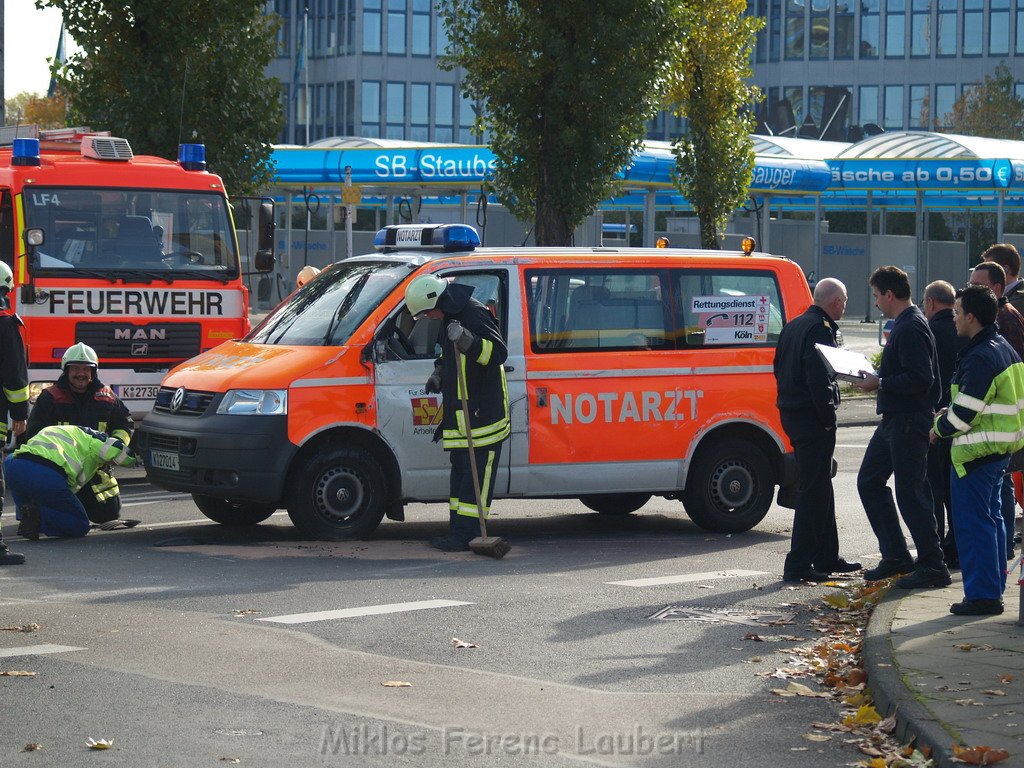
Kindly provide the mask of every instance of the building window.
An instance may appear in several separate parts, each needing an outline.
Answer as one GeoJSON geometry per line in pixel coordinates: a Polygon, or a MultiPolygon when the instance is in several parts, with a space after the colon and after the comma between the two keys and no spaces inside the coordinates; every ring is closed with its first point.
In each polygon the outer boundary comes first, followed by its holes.
{"type": "Polygon", "coordinates": [[[879,95],[879,87],[872,85],[870,86],[860,86],[858,93],[858,120],[861,125],[873,124],[878,125],[879,121],[878,101],[879,95]]]}
{"type": "Polygon", "coordinates": [[[432,18],[430,12],[430,0],[413,0],[412,8],[411,53],[416,56],[431,56],[431,26],[432,18]]]}
{"type": "Polygon", "coordinates": [[[873,59],[878,58],[879,54],[880,29],[879,0],[861,0],[859,59],[873,59]]]}
{"type": "Polygon", "coordinates": [[[829,55],[829,48],[831,37],[831,22],[830,13],[832,4],[830,0],[811,0],[809,58],[814,59],[827,59],[829,55]]]}
{"type": "Polygon", "coordinates": [[[290,0],[275,0],[274,5],[274,11],[279,18],[280,22],[276,37],[277,47],[276,55],[279,57],[289,57],[291,48],[291,39],[290,35],[291,29],[291,16],[289,8],[290,0]]]}
{"type": "Polygon", "coordinates": [[[786,25],[785,56],[786,60],[803,60],[805,51],[806,6],[802,0],[785,0],[786,6],[786,25]]]}
{"type": "Polygon", "coordinates": [[[928,129],[931,123],[930,106],[928,97],[929,85],[910,85],[909,90],[909,111],[908,128],[913,129],[928,129]]]}
{"type": "Polygon", "coordinates": [[[834,58],[839,59],[853,59],[854,41],[854,17],[852,0],[837,0],[835,12],[835,39],[834,58]]]}
{"type": "Polygon", "coordinates": [[[901,85],[886,85],[884,91],[884,123],[883,127],[887,130],[900,130],[904,128],[904,87],[901,85]]]}
{"type": "Polygon", "coordinates": [[[769,0],[770,4],[770,12],[768,25],[769,35],[769,60],[775,62],[780,61],[781,51],[781,33],[782,21],[781,0],[769,0]]]}
{"type": "Polygon", "coordinates": [[[380,137],[380,100],[381,92],[380,83],[376,81],[364,81],[362,85],[361,98],[361,125],[360,132],[363,137],[380,137]]]}
{"type": "Polygon", "coordinates": [[[436,86],[435,115],[435,141],[443,143],[450,143],[454,141],[453,130],[454,96],[454,86],[440,83],[436,86]]]}
{"type": "Polygon", "coordinates": [[[1016,26],[1015,45],[1014,50],[1015,54],[1020,55],[1024,54],[1024,3],[1018,0],[1016,15],[1016,26]]]}
{"type": "Polygon", "coordinates": [[[911,41],[911,57],[926,57],[931,56],[933,31],[932,0],[912,0],[911,41]]]}
{"type": "Polygon", "coordinates": [[[388,82],[386,88],[385,121],[386,125],[385,138],[394,139],[405,139],[405,83],[397,82],[388,82]]]}
{"type": "Polygon", "coordinates": [[[938,8],[936,32],[936,56],[955,56],[957,52],[957,0],[938,0],[938,8]]]}
{"type": "Polygon", "coordinates": [[[962,56],[981,56],[983,48],[983,4],[984,0],[964,0],[962,56]]]}
{"type": "Polygon", "coordinates": [[[990,0],[989,29],[989,55],[1009,55],[1009,27],[1010,23],[1009,8],[1009,0],[990,0]]]}
{"type": "Polygon", "coordinates": [[[380,0],[365,0],[363,11],[363,44],[362,49],[364,53],[381,53],[382,23],[380,8],[380,0]]]}
{"type": "Polygon", "coordinates": [[[446,27],[442,18],[437,15],[436,20],[435,52],[437,56],[446,55],[449,43],[449,40],[446,27]]]}
{"type": "Polygon", "coordinates": [[[410,123],[409,140],[429,142],[429,124],[430,120],[429,107],[430,85],[423,83],[412,83],[410,87],[410,123]]]}
{"type": "Polygon", "coordinates": [[[886,0],[886,43],[885,54],[886,58],[903,58],[906,54],[905,38],[906,34],[906,16],[905,12],[906,6],[906,0],[886,0]]]}
{"type": "Polygon", "coordinates": [[[406,0],[388,0],[388,8],[387,21],[388,25],[387,36],[387,54],[392,55],[404,55],[406,51],[406,0]]]}
{"type": "Polygon", "coordinates": [[[951,84],[935,85],[935,100],[933,112],[933,119],[935,130],[940,131],[949,129],[953,107],[956,97],[956,86],[951,84]]]}
{"type": "Polygon", "coordinates": [[[476,116],[475,103],[472,99],[460,92],[459,105],[459,142],[466,144],[471,144],[475,142],[475,137],[472,130],[475,123],[476,116]]]}
{"type": "Polygon", "coordinates": [[[338,42],[337,49],[339,55],[349,55],[355,53],[356,0],[339,0],[339,12],[337,16],[337,23],[338,29],[337,34],[338,42]]]}
{"type": "Polygon", "coordinates": [[[788,86],[783,88],[783,101],[788,102],[794,121],[794,127],[791,135],[795,136],[797,130],[804,120],[804,107],[803,86],[788,86]]]}

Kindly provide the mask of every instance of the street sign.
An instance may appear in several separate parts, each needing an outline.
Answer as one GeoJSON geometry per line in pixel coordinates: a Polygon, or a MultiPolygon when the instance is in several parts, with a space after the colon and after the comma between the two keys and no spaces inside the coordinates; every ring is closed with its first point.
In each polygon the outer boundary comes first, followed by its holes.
{"type": "Polygon", "coordinates": [[[362,196],[362,187],[358,185],[354,185],[350,186],[341,186],[341,192],[342,202],[347,205],[357,205],[361,202],[362,196]]]}

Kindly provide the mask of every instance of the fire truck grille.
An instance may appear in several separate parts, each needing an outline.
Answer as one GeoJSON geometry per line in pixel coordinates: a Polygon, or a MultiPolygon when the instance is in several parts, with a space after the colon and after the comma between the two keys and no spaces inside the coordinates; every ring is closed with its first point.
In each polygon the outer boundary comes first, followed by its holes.
{"type": "Polygon", "coordinates": [[[177,415],[200,416],[206,412],[215,396],[213,392],[186,390],[178,408],[174,409],[176,389],[168,387],[161,387],[157,394],[153,408],[155,412],[169,413],[177,415]]]}
{"type": "Polygon", "coordinates": [[[115,358],[136,360],[159,359],[184,360],[200,353],[202,328],[200,323],[153,323],[145,325],[135,325],[128,323],[91,323],[83,322],[76,325],[76,341],[83,342],[93,348],[101,358],[115,358]]]}

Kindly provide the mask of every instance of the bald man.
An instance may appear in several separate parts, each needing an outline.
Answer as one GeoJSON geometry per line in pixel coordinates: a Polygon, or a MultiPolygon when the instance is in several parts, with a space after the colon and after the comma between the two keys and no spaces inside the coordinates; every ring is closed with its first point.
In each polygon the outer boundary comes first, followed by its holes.
{"type": "Polygon", "coordinates": [[[774,370],[778,388],[777,402],[783,427],[794,447],[799,478],[799,489],[794,514],[791,547],[784,564],[783,579],[788,582],[828,580],[831,573],[847,573],[861,569],[860,563],[849,563],[840,557],[832,480],[832,463],[836,440],[836,412],[839,402],[839,391],[815,348],[816,343],[836,347],[837,322],[844,314],[848,297],[846,288],[838,279],[824,278],[814,288],[814,303],[801,315],[785,325],[780,335],[775,357],[774,370]]]}

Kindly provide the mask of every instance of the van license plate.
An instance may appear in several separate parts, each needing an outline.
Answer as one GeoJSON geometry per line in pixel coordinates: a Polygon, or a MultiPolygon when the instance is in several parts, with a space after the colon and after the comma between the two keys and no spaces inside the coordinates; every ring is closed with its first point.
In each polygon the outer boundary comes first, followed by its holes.
{"type": "Polygon", "coordinates": [[[122,385],[114,387],[115,393],[121,400],[155,400],[159,388],[158,385],[122,385]]]}
{"type": "Polygon", "coordinates": [[[150,455],[150,467],[156,469],[179,471],[179,455],[175,453],[163,451],[151,450],[150,455]]]}

